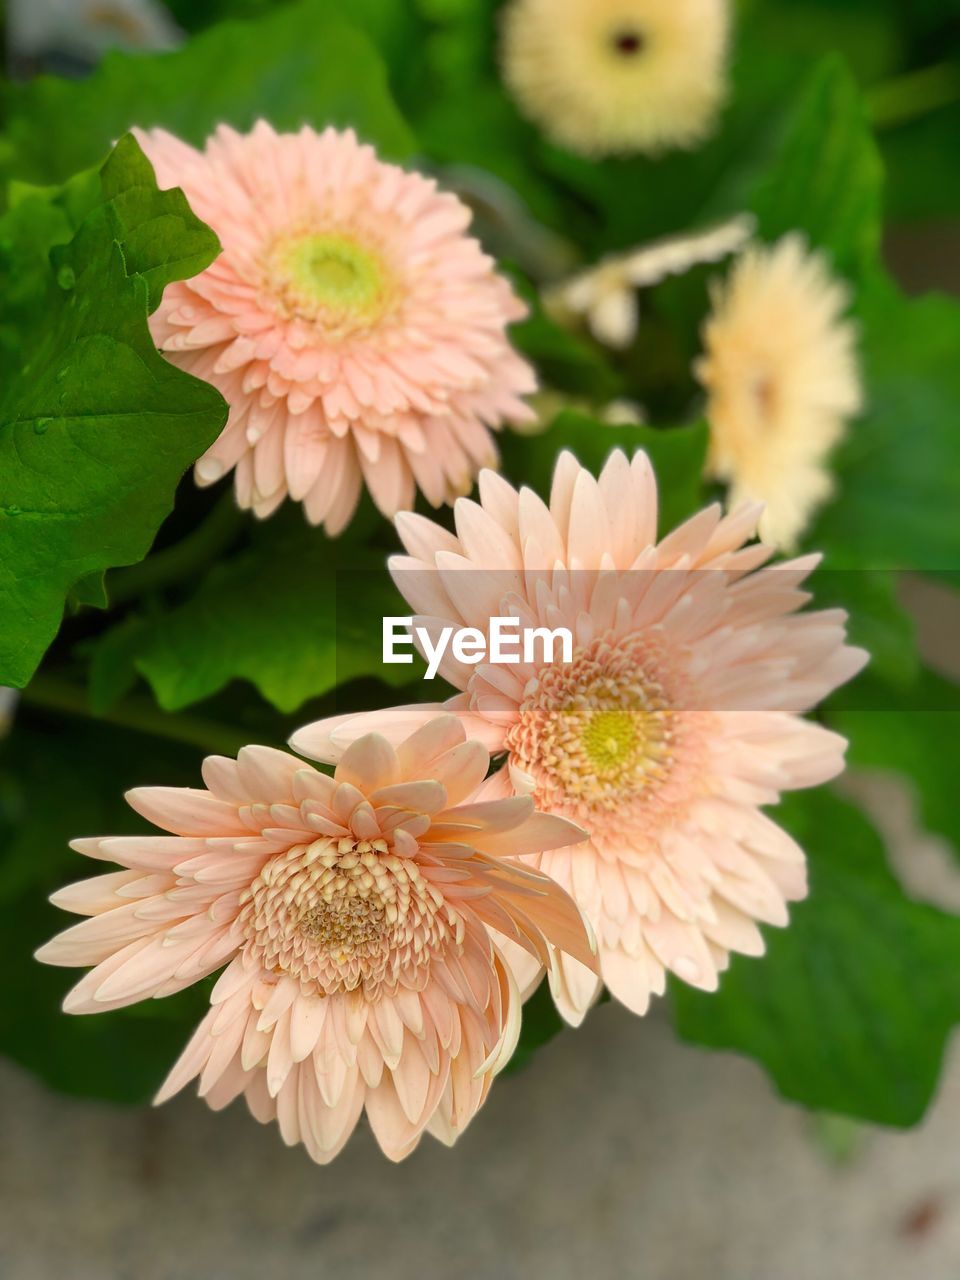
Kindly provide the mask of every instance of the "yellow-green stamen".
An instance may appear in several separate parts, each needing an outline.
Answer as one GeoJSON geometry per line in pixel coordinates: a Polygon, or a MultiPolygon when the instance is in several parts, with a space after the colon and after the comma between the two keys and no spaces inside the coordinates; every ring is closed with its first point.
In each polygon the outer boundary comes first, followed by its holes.
{"type": "Polygon", "coordinates": [[[390,292],[389,277],[381,258],[353,239],[344,235],[306,233],[284,238],[275,245],[269,258],[268,273],[272,289],[288,312],[317,322],[332,333],[352,331],[376,320],[388,304],[390,292]]]}

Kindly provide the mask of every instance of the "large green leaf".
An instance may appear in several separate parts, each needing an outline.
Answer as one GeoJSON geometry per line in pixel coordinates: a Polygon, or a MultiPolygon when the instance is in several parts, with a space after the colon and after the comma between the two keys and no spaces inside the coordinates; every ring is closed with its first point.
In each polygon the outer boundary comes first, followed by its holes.
{"type": "Polygon", "coordinates": [[[69,851],[67,841],[82,835],[130,834],[146,826],[122,801],[124,789],[139,784],[197,785],[200,759],[191,749],[164,744],[148,736],[72,720],[37,718],[23,711],[9,740],[0,745],[0,919],[5,949],[4,980],[0,997],[0,1050],[62,1091],[126,1102],[145,1102],[156,1090],[205,1010],[206,992],[201,986],[164,1000],[150,1001],[130,1009],[83,1017],[63,1015],[61,999],[83,972],[40,965],[32,957],[37,947],[76,919],[48,904],[47,895],[65,884],[107,869],[69,851]],[[50,803],[51,778],[56,778],[56,803],[50,803]]]}
{"type": "Polygon", "coordinates": [[[191,597],[175,609],[128,621],[105,636],[94,654],[92,696],[104,707],[130,687],[124,672],[139,672],[148,680],[162,708],[175,711],[210,696],[237,678],[249,681],[279,710],[287,712],[351,679],[370,675],[393,684],[405,684],[416,678],[416,666],[382,664],[382,617],[408,613],[386,572],[384,555],[333,545],[318,531],[307,526],[298,510],[291,510],[257,531],[251,547],[212,569],[191,597]]]}
{"type": "Polygon", "coordinates": [[[826,47],[840,52],[864,84],[895,72],[899,51],[894,6],[905,9],[895,0],[835,0],[740,0],[741,23],[749,28],[753,39],[770,52],[799,54],[812,59],[822,56],[826,47]]]}
{"type": "Polygon", "coordinates": [[[526,436],[511,434],[502,439],[503,469],[508,479],[517,484],[527,484],[545,497],[548,492],[557,455],[566,448],[572,451],[582,464],[597,474],[612,450],[620,448],[630,456],[638,449],[645,449],[657,474],[660,503],[660,529],[662,534],[696,511],[700,503],[702,472],[707,440],[706,424],[659,429],[641,425],[611,426],[576,411],[563,411],[543,434],[526,436]]]}
{"type": "Polygon", "coordinates": [[[831,701],[828,717],[830,724],[850,740],[849,759],[853,766],[899,771],[910,779],[918,800],[922,826],[949,839],[960,858],[960,805],[957,800],[956,746],[960,732],[960,688],[931,670],[922,670],[913,683],[892,687],[868,673],[831,701]]]}
{"type": "Polygon", "coordinates": [[[809,540],[827,551],[832,568],[907,568],[946,571],[960,567],[960,521],[957,517],[957,495],[960,491],[960,374],[960,301],[936,294],[910,301],[887,278],[877,275],[865,284],[858,307],[868,399],[866,414],[852,426],[837,461],[839,474],[837,499],[824,511],[809,540]]]}
{"type": "Polygon", "coordinates": [[[767,931],[767,955],[762,959],[735,957],[716,994],[706,994],[675,983],[671,992],[678,1030],[685,1039],[708,1046],[735,1050],[761,1062],[785,1096],[811,1107],[884,1124],[906,1126],[919,1121],[934,1093],[948,1036],[960,1016],[960,920],[907,898],[887,867],[881,839],[860,812],[827,791],[791,797],[775,815],[802,844],[810,857],[811,891],[808,900],[794,907],[788,929],[767,931]]]}
{"type": "MultiPolygon", "coordinates": [[[[63,203],[78,232],[70,255],[82,258],[88,245],[93,249],[106,235],[119,229],[127,275],[139,275],[148,285],[148,309],[152,312],[159,305],[165,286],[175,280],[190,279],[206,268],[221,249],[214,233],[193,214],[181,189],[158,190],[152,166],[131,134],[122,137],[101,170],[98,183],[93,175],[83,175],[67,184],[63,194],[63,203]]],[[[66,251],[54,250],[55,263],[66,251]]]]}
{"type": "Polygon", "coordinates": [[[39,327],[45,313],[61,301],[55,273],[51,270],[50,255],[52,249],[71,240],[74,230],[64,210],[41,195],[34,194],[6,213],[0,220],[0,407],[6,398],[8,388],[23,370],[32,338],[34,345],[40,340],[39,327]]]}
{"type": "Polygon", "coordinates": [[[276,7],[257,21],[229,21],[197,37],[180,51],[148,55],[116,53],[108,55],[90,77],[77,81],[45,76],[5,89],[9,171],[34,182],[57,182],[98,161],[114,139],[134,126],[162,126],[197,145],[222,121],[247,130],[261,116],[281,129],[298,129],[302,124],[351,126],[392,157],[408,156],[413,147],[411,136],[389,95],[383,61],[366,36],[339,18],[324,0],[303,0],[298,4],[276,7]]]}
{"type": "Polygon", "coordinates": [[[882,224],[882,165],[870,129],[860,91],[842,59],[833,55],[822,62],[807,81],[791,113],[775,159],[756,184],[751,201],[762,237],[772,240],[796,229],[805,233],[812,244],[830,251],[834,266],[842,273],[858,277],[878,260],[882,224]]]}
{"type": "Polygon", "coordinates": [[[960,141],[960,102],[925,115],[883,135],[884,159],[888,174],[887,218],[899,222],[910,220],[956,219],[960,214],[960,167],[944,159],[956,154],[960,141]]]}
{"type": "Polygon", "coordinates": [[[157,353],[147,327],[148,300],[181,271],[194,272],[215,257],[218,241],[189,211],[180,191],[158,192],[137,146],[127,139],[104,166],[100,202],[88,212],[69,244],[67,206],[43,194],[24,198],[0,223],[0,235],[13,241],[11,260],[17,262],[25,227],[44,224],[57,263],[42,275],[36,266],[40,246],[33,240],[22,251],[34,292],[15,295],[14,338],[5,353],[0,414],[0,684],[25,685],[57,630],[69,590],[111,566],[132,563],[144,556],[171,504],[178,479],[221,430],[227,409],[216,390],[176,369],[157,353]]]}

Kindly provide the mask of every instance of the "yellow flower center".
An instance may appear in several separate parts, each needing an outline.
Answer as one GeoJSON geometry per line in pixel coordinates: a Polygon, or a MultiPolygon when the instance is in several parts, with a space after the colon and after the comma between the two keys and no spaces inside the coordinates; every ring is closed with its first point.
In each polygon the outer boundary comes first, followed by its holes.
{"type": "Polygon", "coordinates": [[[545,805],[563,800],[614,809],[622,799],[636,795],[664,776],[671,764],[675,714],[670,708],[641,640],[629,640],[616,647],[600,642],[575,656],[571,664],[546,667],[521,706],[519,720],[508,733],[506,744],[519,766],[536,777],[539,800],[545,805]]]}
{"type": "Polygon", "coordinates": [[[266,272],[269,289],[286,315],[310,320],[323,329],[326,337],[341,337],[372,324],[381,317],[389,304],[392,294],[390,275],[381,257],[349,236],[338,234],[297,233],[285,236],[276,241],[267,257],[266,272]]]}
{"type": "Polygon", "coordinates": [[[639,736],[637,718],[627,710],[619,711],[600,711],[588,717],[581,732],[581,742],[586,757],[597,770],[605,773],[620,767],[633,756],[637,748],[639,736]]]}

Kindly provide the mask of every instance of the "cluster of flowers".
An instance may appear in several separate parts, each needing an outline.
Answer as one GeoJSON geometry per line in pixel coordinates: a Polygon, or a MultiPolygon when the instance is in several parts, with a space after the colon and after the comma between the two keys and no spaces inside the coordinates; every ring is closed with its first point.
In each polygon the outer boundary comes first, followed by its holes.
{"type": "MultiPolygon", "coordinates": [[[[641,1015],[668,975],[712,991],[732,952],[762,953],[758,923],[785,925],[788,904],[805,894],[804,852],[760,810],[787,790],[820,784],[843,769],[844,741],[802,715],[861,667],[867,655],[846,645],[842,611],[801,613],[815,556],[770,566],[771,547],[752,540],[759,522],[780,543],[794,539],[823,491],[822,458],[857,399],[843,291],[797,240],[746,251],[717,295],[697,373],[710,394],[711,472],[731,482],[731,513],[712,506],[657,541],[657,487],[646,455],[614,452],[598,477],[561,454],[548,502],[495,474],[491,428],[530,420],[534,373],[508,343],[507,327],[524,309],[467,229],[469,210],[427,178],[384,163],[349,132],[278,134],[261,122],[246,137],[221,126],[201,152],[158,130],[139,136],[162,185],[178,185],[222,240],[222,255],[197,278],[170,286],[153,321],[155,340],[174,362],[218,386],[231,406],[227,427],[195,469],[203,485],[234,470],[238,503],[265,517],[289,496],[331,534],[348,524],[363,482],[407,549],[390,565],[421,626],[487,627],[504,613],[530,626],[568,627],[577,642],[570,663],[465,664],[446,656],[440,672],[459,692],[448,701],[338,717],[302,728],[290,741],[297,755],[258,746],[204,762],[204,789],[137,788],[128,803],[166,834],[77,840],[77,852],[121,866],[55,894],[57,905],[86,917],[40,950],[46,963],[92,967],[65,1000],[69,1013],[97,1012],[176,992],[221,969],[205,1017],[159,1094],[163,1100],[198,1076],[200,1094],[217,1109],[243,1094],[253,1114],[324,1163],[340,1151],[364,1109],[383,1151],[399,1160],[428,1132],[449,1143],[466,1127],[517,1042],[523,1000],[545,975],[562,1016],[577,1025],[603,988],[641,1015]],[[411,511],[418,488],[432,505],[455,502],[455,533],[411,511]],[[479,502],[463,496],[479,478],[479,502]]],[[[530,0],[513,16],[517,89],[561,119],[522,71],[531,30],[553,4],[530,0]]],[[[702,8],[702,58],[713,65],[725,43],[721,5],[674,1],[656,8],[666,21],[702,8]]],[[[681,127],[692,138],[717,95],[702,92],[681,127]]],[[[638,34],[618,29],[616,56],[634,57],[638,34]]]]}

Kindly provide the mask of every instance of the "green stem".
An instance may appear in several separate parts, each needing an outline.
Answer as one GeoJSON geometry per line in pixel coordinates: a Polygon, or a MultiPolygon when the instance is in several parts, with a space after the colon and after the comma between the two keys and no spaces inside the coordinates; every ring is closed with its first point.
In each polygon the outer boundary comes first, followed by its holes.
{"type": "Polygon", "coordinates": [[[158,736],[199,748],[208,753],[235,755],[247,742],[246,736],[227,726],[201,718],[163,712],[150,699],[133,696],[124,699],[99,717],[92,711],[84,688],[56,675],[39,674],[22,693],[23,704],[102,721],[120,727],[158,736]]]}
{"type": "Polygon", "coordinates": [[[139,564],[113,571],[107,578],[107,591],[111,605],[122,603],[175,584],[189,577],[215,559],[235,538],[243,520],[231,493],[226,493],[195,531],[176,544],[150,556],[139,564]]]}
{"type": "Polygon", "coordinates": [[[908,73],[877,85],[867,92],[868,111],[874,126],[881,129],[903,124],[938,109],[960,102],[960,63],[948,61],[930,67],[908,73]]]}

